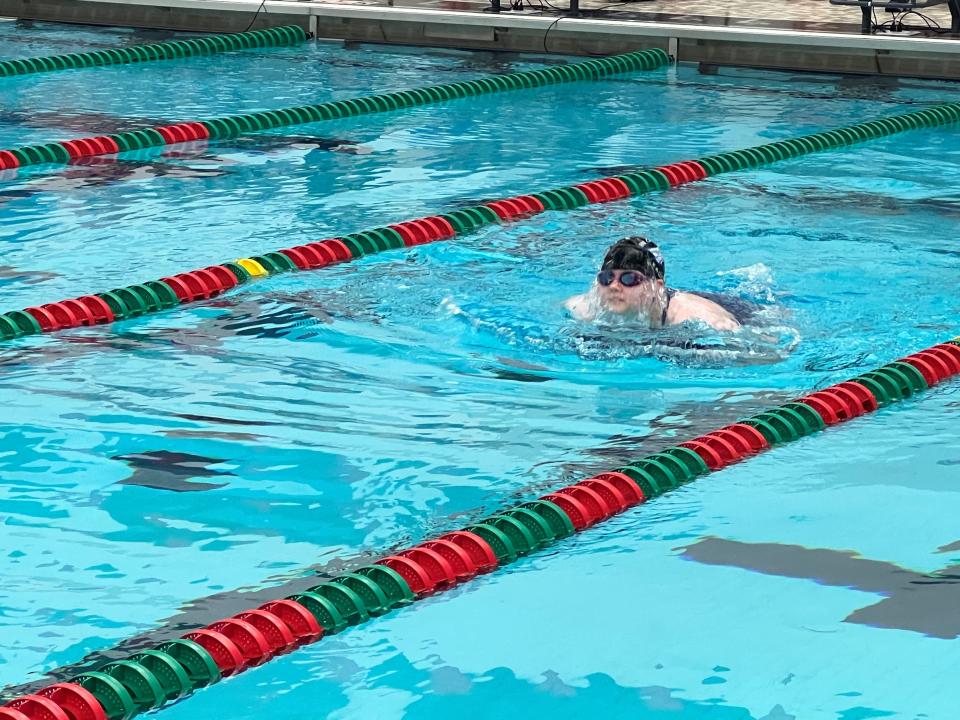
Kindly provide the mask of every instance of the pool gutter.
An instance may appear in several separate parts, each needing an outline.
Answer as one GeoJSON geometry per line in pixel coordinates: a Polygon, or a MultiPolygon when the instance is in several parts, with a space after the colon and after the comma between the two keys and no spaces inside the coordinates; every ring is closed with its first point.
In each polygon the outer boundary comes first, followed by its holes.
{"type": "MultiPolygon", "coordinates": [[[[257,18],[256,27],[297,23],[323,39],[423,46],[543,53],[545,42],[550,52],[575,55],[619,53],[657,47],[666,50],[681,62],[788,70],[960,80],[960,41],[948,39],[880,36],[777,29],[709,26],[519,13],[495,14],[471,11],[281,0],[267,0],[257,18]]],[[[232,32],[247,28],[261,4],[258,0],[0,0],[0,14],[24,19],[209,32],[232,32]]]]}

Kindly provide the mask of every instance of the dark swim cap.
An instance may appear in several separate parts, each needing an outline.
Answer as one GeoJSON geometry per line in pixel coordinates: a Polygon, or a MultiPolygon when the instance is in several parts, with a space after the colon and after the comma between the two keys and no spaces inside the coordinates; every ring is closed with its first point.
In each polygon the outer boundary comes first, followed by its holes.
{"type": "Polygon", "coordinates": [[[657,245],[651,241],[639,236],[635,236],[619,240],[609,248],[602,263],[601,270],[632,270],[640,272],[647,277],[655,279],[665,279],[665,266],[663,258],[657,245]]]}

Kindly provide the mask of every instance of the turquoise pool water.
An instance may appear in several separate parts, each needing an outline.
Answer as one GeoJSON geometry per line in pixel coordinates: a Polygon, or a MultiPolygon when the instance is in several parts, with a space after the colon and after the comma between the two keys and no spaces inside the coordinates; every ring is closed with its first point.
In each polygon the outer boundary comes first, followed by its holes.
{"type": "MultiPolygon", "coordinates": [[[[863,371],[957,334],[959,255],[953,237],[960,210],[960,143],[955,128],[917,132],[704,182],[667,193],[485,229],[467,238],[245,286],[223,298],[147,318],[0,345],[0,573],[0,685],[21,686],[141,634],[207,622],[261,602],[242,594],[466,525],[470,519],[863,371]],[[587,286],[608,243],[638,231],[662,244],[671,285],[733,294],[766,307],[763,331],[709,340],[720,349],[702,354],[667,352],[644,334],[581,327],[564,315],[562,300],[587,286]]],[[[289,716],[308,708],[331,718],[555,717],[744,719],[918,717],[953,718],[948,679],[958,660],[958,456],[954,417],[960,397],[954,381],[912,400],[717,473],[499,572],[299,651],[163,710],[164,718],[289,716]]],[[[551,87],[287,130],[221,145],[188,145],[65,168],[42,167],[0,177],[0,295],[4,311],[126,284],[491,199],[530,192],[957,100],[960,85],[732,71],[710,76],[682,67],[598,82],[551,87]]],[[[466,79],[565,59],[310,43],[302,47],[0,80],[0,147],[466,79]]],[[[145,41],[129,32],[0,25],[0,57],[18,57],[145,41]]]]}

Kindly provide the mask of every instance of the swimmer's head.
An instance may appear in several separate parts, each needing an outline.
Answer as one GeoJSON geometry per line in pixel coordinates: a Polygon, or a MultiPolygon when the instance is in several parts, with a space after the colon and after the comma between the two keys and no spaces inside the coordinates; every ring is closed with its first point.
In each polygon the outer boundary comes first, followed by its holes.
{"type": "Polygon", "coordinates": [[[648,315],[653,322],[659,320],[665,298],[664,284],[665,266],[663,258],[657,245],[639,236],[620,239],[608,249],[597,277],[597,286],[600,302],[606,310],[619,314],[648,315]]]}
{"type": "Polygon", "coordinates": [[[608,249],[600,270],[631,270],[638,271],[648,278],[663,280],[665,276],[665,267],[664,260],[656,243],[639,236],[620,239],[608,249]]]}

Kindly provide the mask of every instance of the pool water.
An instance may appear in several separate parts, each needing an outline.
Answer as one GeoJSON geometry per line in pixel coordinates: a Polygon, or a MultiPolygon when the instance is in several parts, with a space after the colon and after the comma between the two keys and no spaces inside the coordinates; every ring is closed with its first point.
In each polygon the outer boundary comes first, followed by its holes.
{"type": "MultiPolygon", "coordinates": [[[[669,192],[491,227],[464,238],[247,285],[223,297],[149,317],[0,345],[0,573],[0,686],[35,687],[52,671],[105,653],[129,637],[207,622],[262,602],[245,595],[463,526],[475,518],[957,335],[960,196],[960,135],[946,128],[916,132],[709,180],[669,192]],[[564,299],[587,288],[608,244],[641,233],[662,245],[671,286],[730,294],[762,306],[764,325],[734,337],[709,337],[715,351],[677,352],[646,332],[578,325],[563,310],[564,299]]],[[[953,718],[949,679],[960,657],[957,409],[960,385],[947,382],[912,400],[726,469],[470,584],[326,639],[163,710],[165,718],[292,716],[306,708],[329,718],[556,717],[763,719],[953,718]]],[[[959,99],[960,84],[726,70],[710,76],[684,66],[617,78],[474,98],[436,106],[287,129],[217,145],[193,144],[0,175],[0,297],[5,312],[464,206],[748,146],[959,99]]],[[[310,43],[284,48],[0,80],[0,148],[453,81],[561,62],[568,58],[310,43]]],[[[130,32],[0,24],[0,57],[36,56],[159,39],[130,32]]]]}

